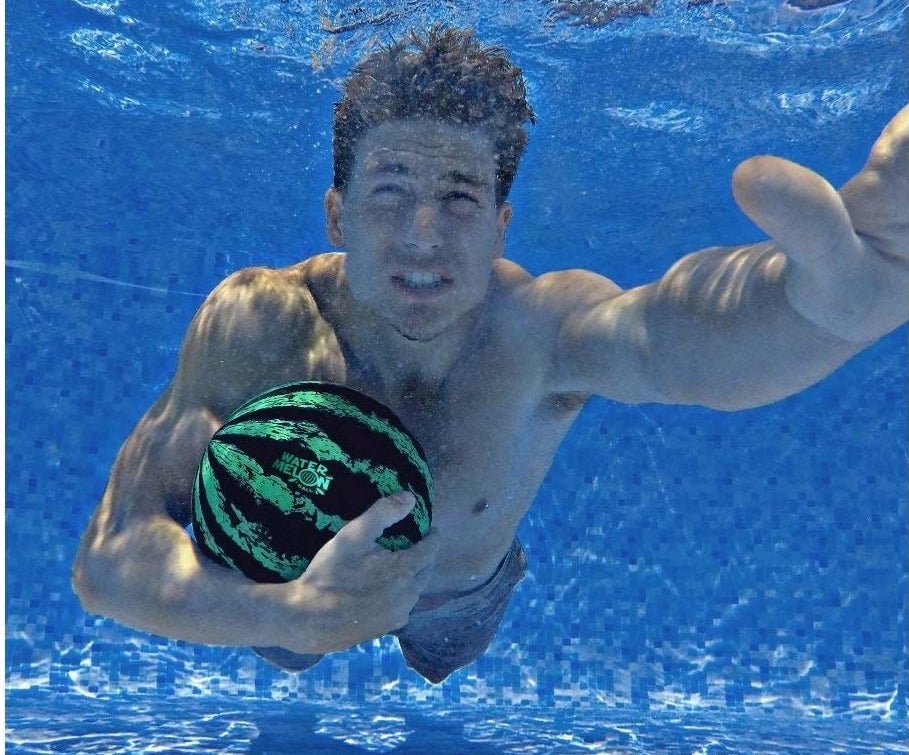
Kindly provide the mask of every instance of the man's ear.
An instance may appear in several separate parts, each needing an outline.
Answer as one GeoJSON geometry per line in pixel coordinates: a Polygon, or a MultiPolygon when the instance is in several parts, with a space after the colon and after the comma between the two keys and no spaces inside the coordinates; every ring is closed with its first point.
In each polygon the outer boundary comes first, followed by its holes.
{"type": "Polygon", "coordinates": [[[505,237],[506,231],[510,223],[512,217],[513,211],[512,205],[508,202],[503,202],[502,206],[498,209],[497,226],[498,224],[497,252],[497,256],[500,257],[504,254],[505,246],[505,237]]]}
{"type": "Polygon", "coordinates": [[[339,247],[344,246],[344,238],[341,230],[340,223],[341,214],[343,209],[343,198],[340,191],[333,186],[326,191],[324,198],[324,205],[326,216],[326,231],[328,238],[332,245],[339,247]]]}

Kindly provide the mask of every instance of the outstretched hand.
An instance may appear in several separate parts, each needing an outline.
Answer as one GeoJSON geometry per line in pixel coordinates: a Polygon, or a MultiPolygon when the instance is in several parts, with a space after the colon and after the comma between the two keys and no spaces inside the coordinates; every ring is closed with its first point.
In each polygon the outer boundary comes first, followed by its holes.
{"type": "Polygon", "coordinates": [[[733,177],[733,189],[737,202],[749,217],[770,236],[789,261],[786,292],[791,305],[806,318],[841,339],[859,343],[873,341],[909,319],[909,107],[904,108],[892,119],[875,143],[863,169],[837,192],[827,181],[813,171],[783,159],[766,156],[753,157],[739,165],[733,177]]]}

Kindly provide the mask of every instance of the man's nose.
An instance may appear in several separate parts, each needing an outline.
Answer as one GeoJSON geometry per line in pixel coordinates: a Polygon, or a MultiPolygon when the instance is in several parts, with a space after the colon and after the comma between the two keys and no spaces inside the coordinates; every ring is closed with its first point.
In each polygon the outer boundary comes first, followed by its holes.
{"type": "Polygon", "coordinates": [[[416,250],[433,250],[439,247],[442,241],[442,235],[438,210],[430,204],[425,203],[417,206],[414,211],[404,239],[407,246],[416,250]]]}

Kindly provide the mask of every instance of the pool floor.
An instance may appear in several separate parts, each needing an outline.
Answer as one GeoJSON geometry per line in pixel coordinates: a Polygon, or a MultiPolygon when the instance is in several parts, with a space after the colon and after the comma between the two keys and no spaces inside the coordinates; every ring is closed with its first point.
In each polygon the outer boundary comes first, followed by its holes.
{"type": "Polygon", "coordinates": [[[115,755],[119,753],[238,753],[284,755],[383,753],[423,755],[492,755],[496,753],[579,753],[705,755],[873,753],[909,753],[905,721],[862,721],[775,713],[683,710],[653,712],[618,708],[574,710],[479,705],[443,707],[337,703],[304,704],[208,696],[192,697],[120,696],[102,699],[31,689],[6,692],[6,753],[66,753],[115,755]]]}

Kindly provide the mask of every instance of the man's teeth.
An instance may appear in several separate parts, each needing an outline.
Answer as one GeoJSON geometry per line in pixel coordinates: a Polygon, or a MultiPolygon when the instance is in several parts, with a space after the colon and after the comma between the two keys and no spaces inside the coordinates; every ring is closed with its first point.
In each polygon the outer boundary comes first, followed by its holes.
{"type": "Polygon", "coordinates": [[[442,276],[436,273],[414,272],[407,272],[400,277],[406,287],[418,289],[433,288],[439,286],[442,282],[442,276]]]}

